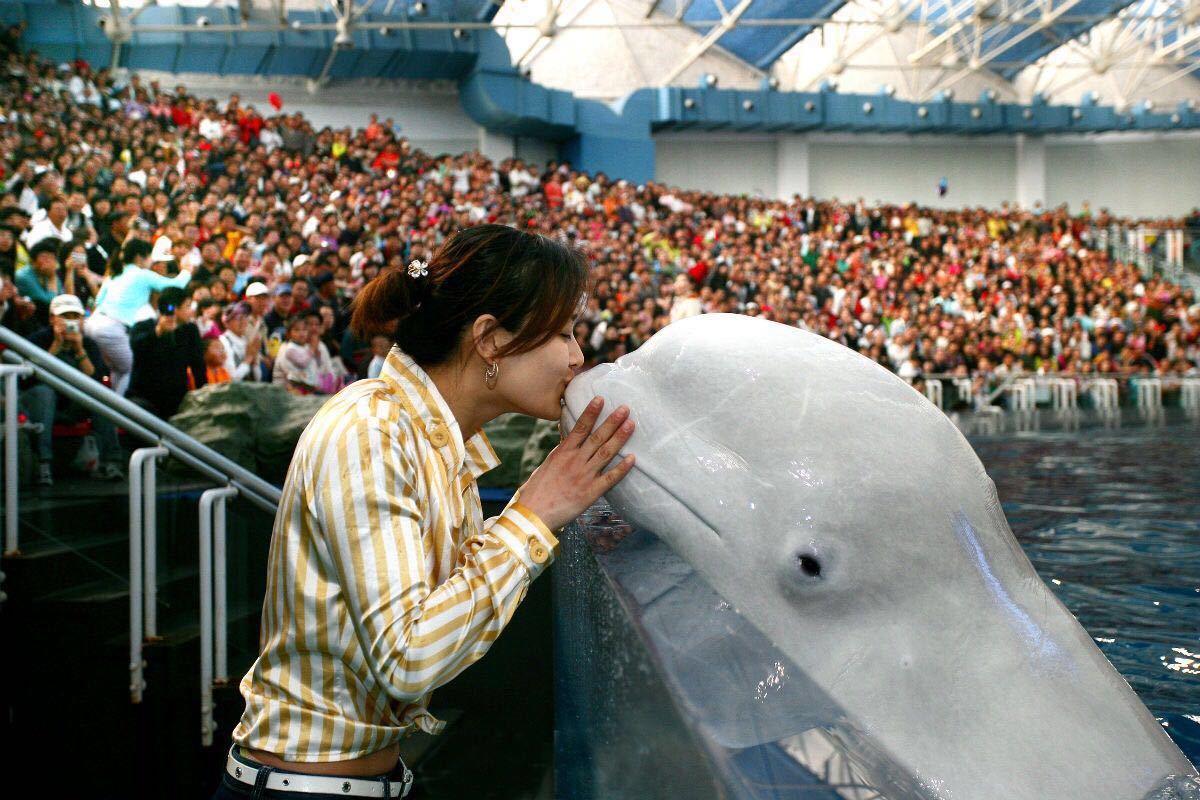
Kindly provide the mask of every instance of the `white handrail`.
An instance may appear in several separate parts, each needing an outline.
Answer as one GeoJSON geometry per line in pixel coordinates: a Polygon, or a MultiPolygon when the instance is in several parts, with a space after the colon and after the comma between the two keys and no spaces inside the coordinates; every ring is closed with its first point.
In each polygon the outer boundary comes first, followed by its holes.
{"type": "Polygon", "coordinates": [[[0,365],[0,375],[4,380],[5,419],[4,424],[5,448],[4,453],[5,467],[5,554],[10,555],[17,554],[19,545],[18,538],[18,443],[17,439],[18,421],[18,378],[32,374],[33,368],[27,365],[7,365],[0,365]]]}
{"type": "MultiPolygon", "coordinates": [[[[146,614],[143,593],[144,589],[143,582],[148,586],[151,581],[143,575],[152,571],[148,565],[143,570],[143,514],[146,497],[143,492],[144,472],[146,463],[170,454],[166,447],[159,446],[137,449],[131,456],[129,464],[129,507],[130,603],[129,611],[130,629],[130,684],[131,702],[140,703],[145,689],[143,652],[143,619],[146,614]]],[[[155,498],[150,497],[149,501],[154,502],[155,498]]]]}
{"type": "Polygon", "coordinates": [[[275,513],[282,491],[257,475],[203,444],[103,385],[75,369],[8,329],[0,327],[0,343],[7,348],[2,354],[5,361],[31,364],[38,379],[59,393],[92,412],[108,419],[140,439],[168,448],[172,457],[209,479],[238,488],[240,495],[269,513],[275,513]]]}
{"type": "Polygon", "coordinates": [[[225,580],[225,501],[238,494],[237,489],[227,486],[206,490],[201,496],[199,503],[199,522],[201,669],[201,730],[203,746],[212,745],[216,725],[213,704],[214,660],[214,615],[216,619],[216,672],[219,680],[227,680],[226,646],[227,638],[225,580]],[[216,574],[214,577],[214,516],[216,524],[216,574]],[[216,608],[214,613],[214,581],[216,592],[216,608]]]}

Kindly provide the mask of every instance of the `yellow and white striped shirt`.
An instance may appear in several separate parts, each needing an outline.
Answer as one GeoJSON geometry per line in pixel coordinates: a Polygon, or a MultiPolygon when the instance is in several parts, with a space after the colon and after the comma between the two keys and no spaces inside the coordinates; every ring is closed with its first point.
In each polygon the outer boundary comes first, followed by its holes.
{"type": "Polygon", "coordinates": [[[297,444],[274,524],[261,629],[261,654],[239,685],[247,707],[232,737],[237,744],[301,762],[345,760],[380,751],[416,728],[435,734],[443,727],[427,710],[431,692],[483,656],[524,598],[530,583],[552,560],[558,541],[538,517],[514,498],[500,516],[483,521],[476,478],[500,462],[482,431],[464,443],[459,426],[431,379],[408,355],[393,347],[379,378],[356,382],[329,400],[309,424],[297,444]]]}

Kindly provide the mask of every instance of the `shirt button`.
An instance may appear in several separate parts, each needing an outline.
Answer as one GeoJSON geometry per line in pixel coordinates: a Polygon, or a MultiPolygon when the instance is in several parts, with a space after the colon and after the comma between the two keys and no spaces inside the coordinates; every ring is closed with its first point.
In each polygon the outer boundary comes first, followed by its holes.
{"type": "Polygon", "coordinates": [[[437,448],[443,447],[449,444],[450,437],[448,432],[445,427],[441,425],[437,425],[429,432],[429,439],[432,445],[437,448]]]}
{"type": "Polygon", "coordinates": [[[529,546],[529,554],[532,561],[537,564],[544,564],[547,560],[549,555],[547,550],[544,545],[537,541],[532,541],[529,546]]]}

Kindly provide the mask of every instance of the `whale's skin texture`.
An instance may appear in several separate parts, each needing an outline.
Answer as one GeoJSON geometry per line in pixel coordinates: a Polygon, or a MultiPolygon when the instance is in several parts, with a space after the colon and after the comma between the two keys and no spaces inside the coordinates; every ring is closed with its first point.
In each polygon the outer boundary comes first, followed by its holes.
{"type": "Polygon", "coordinates": [[[1196,784],[1196,771],[1075,619],[1037,575],[1006,523],[993,483],[965,438],[941,411],[892,373],[846,347],[796,328],[740,315],[713,314],[688,318],[666,327],[635,352],[579,375],[567,386],[562,423],[569,428],[595,394],[606,399],[605,414],[627,403],[638,427],[622,452],[636,454],[636,467],[606,497],[630,522],[657,534],[843,710],[852,726],[917,780],[924,796],[962,800],[1141,798],[1159,793],[1164,781],[1196,784]]]}

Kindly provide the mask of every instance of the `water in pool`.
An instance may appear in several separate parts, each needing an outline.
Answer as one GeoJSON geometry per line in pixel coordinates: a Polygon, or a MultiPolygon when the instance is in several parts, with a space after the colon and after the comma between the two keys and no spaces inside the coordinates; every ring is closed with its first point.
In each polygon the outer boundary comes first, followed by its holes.
{"type": "Polygon", "coordinates": [[[1078,430],[1064,430],[1047,411],[1034,424],[1003,421],[1006,432],[980,433],[988,428],[968,419],[959,422],[994,480],[1011,528],[1039,573],[1074,614],[1192,762],[1200,765],[1200,422],[1172,413],[1150,425],[1129,412],[1119,425],[1085,417],[1078,430]]]}

